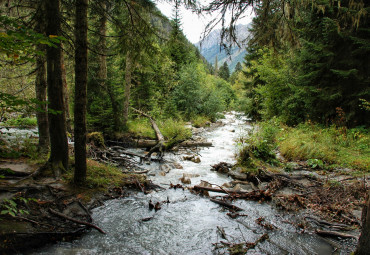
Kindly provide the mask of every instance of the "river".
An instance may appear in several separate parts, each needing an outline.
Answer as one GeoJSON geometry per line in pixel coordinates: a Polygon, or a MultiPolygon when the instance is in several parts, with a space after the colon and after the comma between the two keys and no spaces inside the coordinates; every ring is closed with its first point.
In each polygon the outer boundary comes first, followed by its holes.
{"type": "Polygon", "coordinates": [[[93,212],[94,223],[106,231],[108,235],[103,235],[93,229],[79,239],[72,242],[60,242],[40,249],[34,254],[228,254],[227,249],[216,249],[215,243],[222,241],[233,243],[254,242],[263,234],[268,233],[269,239],[260,243],[253,249],[248,250],[248,254],[349,254],[353,247],[353,242],[338,241],[321,237],[313,233],[304,233],[291,222],[297,222],[302,214],[290,214],[280,211],[269,204],[243,200],[234,201],[235,205],[244,209],[242,213],[249,215],[233,219],[226,215],[228,211],[204,197],[192,193],[186,189],[168,189],[170,183],[175,184],[180,183],[179,179],[185,174],[192,176],[190,186],[198,184],[203,180],[220,185],[232,181],[230,177],[210,170],[212,165],[221,162],[235,163],[236,144],[235,140],[246,132],[249,127],[244,117],[238,116],[234,113],[228,113],[223,121],[225,125],[202,133],[202,136],[213,143],[213,147],[202,148],[198,153],[202,162],[198,163],[182,160],[183,155],[166,154],[167,160],[180,162],[184,169],[173,169],[163,177],[161,173],[161,165],[153,163],[147,167],[150,171],[149,178],[155,183],[167,189],[145,195],[139,191],[125,198],[107,201],[103,206],[96,208],[93,212]],[[256,220],[261,217],[266,221],[277,228],[269,231],[257,224],[256,220]],[[150,200],[154,203],[169,200],[171,203],[163,203],[159,211],[149,210],[148,204],[150,200]],[[223,228],[228,240],[222,238],[217,228],[223,228]],[[142,221],[142,218],[154,217],[148,221],[142,221]]]}

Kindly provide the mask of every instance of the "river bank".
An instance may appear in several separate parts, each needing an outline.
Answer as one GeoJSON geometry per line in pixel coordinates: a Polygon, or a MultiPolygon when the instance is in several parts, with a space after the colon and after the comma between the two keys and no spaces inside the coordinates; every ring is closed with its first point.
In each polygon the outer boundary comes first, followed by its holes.
{"type": "MultiPolygon", "coordinates": [[[[203,132],[202,136],[214,145],[210,148],[201,148],[191,151],[181,151],[167,155],[163,158],[169,162],[178,162],[182,167],[167,168],[171,163],[164,164],[154,163],[141,166],[147,169],[150,180],[163,188],[147,194],[139,192],[129,197],[108,201],[101,207],[95,209],[93,216],[95,221],[100,223],[108,234],[103,236],[94,231],[73,242],[63,242],[38,250],[37,254],[62,254],[66,252],[73,254],[83,253],[88,254],[106,253],[115,254],[229,254],[279,254],[284,253],[307,254],[349,254],[356,247],[359,232],[357,226],[344,224],[348,234],[347,238],[327,237],[327,233],[333,232],[332,226],[337,227],[342,224],[326,221],[309,208],[296,207],[292,210],[277,207],[273,196],[278,196],[285,192],[290,196],[294,187],[277,186],[276,192],[271,192],[275,181],[268,181],[257,176],[261,183],[256,180],[235,180],[235,174],[212,171],[212,166],[222,162],[232,166],[237,162],[236,157],[237,151],[236,140],[250,127],[244,117],[238,118],[233,114],[227,114],[222,126],[203,132]],[[210,191],[206,192],[196,192],[196,186],[211,187],[223,191],[224,195],[210,191]],[[223,207],[215,200],[220,200],[236,207],[223,207]],[[200,158],[200,162],[191,161],[186,158],[194,155],[200,158]],[[261,194],[267,195],[264,199],[261,194]]],[[[310,186],[318,183],[307,173],[302,185],[310,186]]],[[[294,200],[287,203],[294,204],[294,200]]]]}
{"type": "MultiPolygon", "coordinates": [[[[84,207],[88,208],[94,223],[108,234],[104,235],[93,229],[72,236],[75,240],[69,243],[67,237],[61,242],[36,250],[34,254],[95,254],[99,253],[122,254],[167,254],[172,252],[182,254],[246,253],[251,254],[259,253],[280,254],[285,252],[300,254],[348,254],[354,250],[359,232],[358,228],[361,215],[361,205],[363,201],[361,190],[367,181],[342,174],[325,174],[319,169],[313,169],[305,162],[291,163],[291,169],[275,168],[262,170],[253,175],[249,175],[237,167],[238,141],[251,127],[245,117],[229,113],[223,121],[204,129],[193,129],[193,136],[212,143],[212,147],[180,148],[174,152],[165,154],[163,162],[140,163],[140,158],[133,159],[143,171],[151,183],[155,184],[155,190],[138,185],[133,177],[130,190],[122,187],[111,189],[107,196],[90,195],[97,204],[84,202],[84,207]],[[349,208],[352,216],[347,220],[349,208]],[[338,200],[338,196],[347,198],[338,200]]],[[[54,209],[67,214],[66,204],[81,214],[81,219],[88,221],[90,217],[78,202],[89,196],[78,190],[66,197],[52,187],[52,193],[58,192],[60,205],[54,209]]],[[[145,149],[129,149],[134,154],[145,155],[145,149]]],[[[48,215],[59,220],[61,225],[69,222],[55,215],[48,215]]],[[[48,187],[41,193],[51,192],[48,187]]],[[[38,225],[29,221],[27,224],[38,225]]],[[[132,167],[131,171],[138,171],[132,167]]]]}

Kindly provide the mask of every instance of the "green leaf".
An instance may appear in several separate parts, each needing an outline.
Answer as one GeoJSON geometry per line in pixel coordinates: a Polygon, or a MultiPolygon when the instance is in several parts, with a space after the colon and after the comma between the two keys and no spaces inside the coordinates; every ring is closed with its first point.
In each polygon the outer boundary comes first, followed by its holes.
{"type": "Polygon", "coordinates": [[[12,200],[7,201],[9,202],[11,206],[15,207],[18,205],[12,200]]]}

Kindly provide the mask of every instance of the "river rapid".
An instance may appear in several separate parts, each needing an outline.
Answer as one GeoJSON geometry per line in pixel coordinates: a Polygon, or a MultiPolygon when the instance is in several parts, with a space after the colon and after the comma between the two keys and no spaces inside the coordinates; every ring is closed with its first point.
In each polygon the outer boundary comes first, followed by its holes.
{"type": "Polygon", "coordinates": [[[265,233],[269,234],[269,239],[259,243],[254,249],[250,249],[247,254],[348,254],[353,248],[352,244],[320,237],[313,233],[304,233],[291,222],[298,222],[301,215],[290,214],[280,211],[269,204],[243,200],[233,201],[235,205],[245,210],[240,213],[249,215],[233,219],[227,216],[227,210],[212,202],[208,198],[193,194],[188,189],[169,189],[169,185],[181,183],[179,179],[185,174],[191,177],[191,184],[183,186],[191,186],[199,184],[202,180],[219,185],[232,181],[230,177],[211,170],[211,166],[223,161],[232,164],[236,162],[237,138],[245,134],[247,129],[251,128],[247,123],[247,119],[235,113],[228,113],[222,121],[224,125],[201,133],[202,137],[213,143],[213,147],[201,149],[197,152],[202,162],[198,163],[182,160],[183,154],[167,154],[164,158],[168,161],[176,161],[182,165],[183,169],[173,169],[164,176],[160,174],[164,167],[156,163],[142,166],[150,170],[149,177],[152,181],[165,189],[145,195],[141,192],[134,193],[128,197],[108,201],[102,206],[93,210],[94,223],[103,229],[107,234],[103,235],[93,229],[79,239],[72,242],[60,242],[40,249],[33,254],[228,254],[227,249],[216,249],[215,244],[221,241],[232,243],[254,242],[265,233]],[[277,228],[269,231],[257,224],[256,220],[261,217],[266,221],[277,228]],[[148,204],[150,200],[154,203],[161,202],[161,210],[149,210],[148,204]],[[224,229],[227,240],[222,237],[218,228],[224,229]],[[141,219],[152,217],[148,222],[141,219]],[[167,200],[171,203],[162,203],[167,200]]]}

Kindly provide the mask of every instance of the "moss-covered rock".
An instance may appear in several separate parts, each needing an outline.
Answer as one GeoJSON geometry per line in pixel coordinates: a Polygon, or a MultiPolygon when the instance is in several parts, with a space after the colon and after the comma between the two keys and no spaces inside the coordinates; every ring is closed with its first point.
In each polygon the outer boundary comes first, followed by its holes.
{"type": "Polygon", "coordinates": [[[105,147],[104,138],[103,134],[100,132],[92,132],[87,135],[87,142],[89,143],[93,143],[95,146],[100,147],[105,147]]]}

